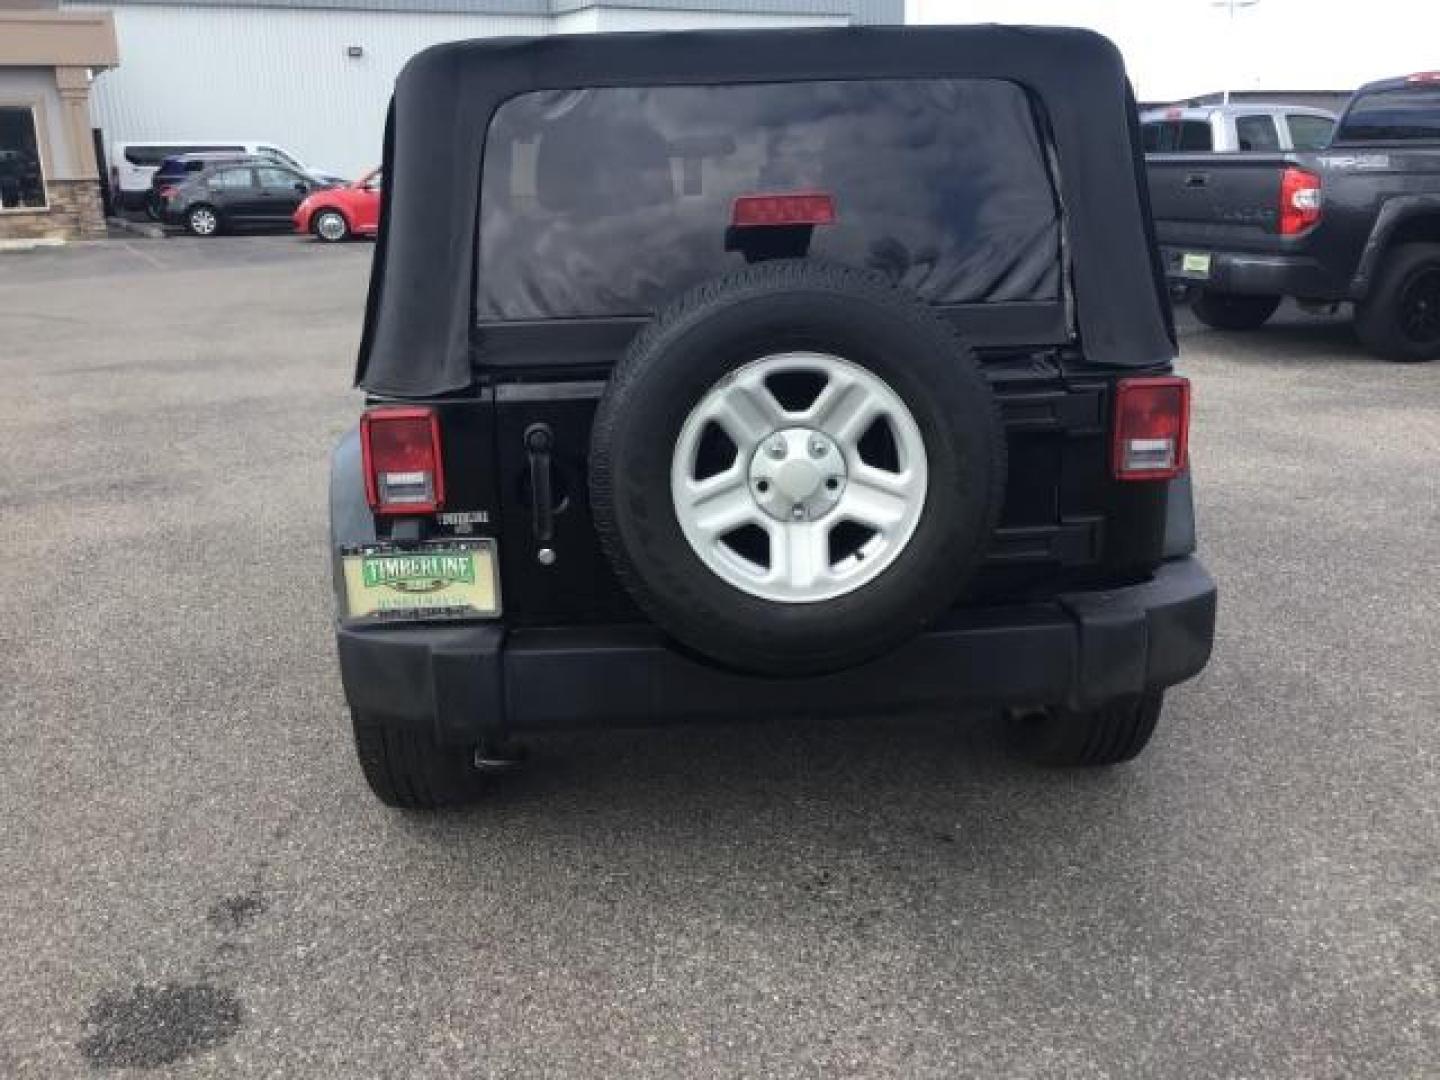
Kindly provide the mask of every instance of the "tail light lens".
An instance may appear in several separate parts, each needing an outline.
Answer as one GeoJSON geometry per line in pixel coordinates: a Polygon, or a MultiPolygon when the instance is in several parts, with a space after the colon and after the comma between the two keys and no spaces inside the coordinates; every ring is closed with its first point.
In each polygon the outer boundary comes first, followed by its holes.
{"type": "Polygon", "coordinates": [[[1178,377],[1148,377],[1122,380],[1118,383],[1112,460],[1115,478],[1124,481],[1169,480],[1183,472],[1187,463],[1190,389],[1188,380],[1178,377]]]}
{"type": "Polygon", "coordinates": [[[161,186],[158,193],[160,198],[168,200],[173,197],[177,189],[175,186],[171,185],[161,186]]]}
{"type": "Polygon", "coordinates": [[[367,496],[374,513],[382,515],[421,514],[436,512],[444,504],[444,478],[438,417],[433,409],[420,407],[380,407],[368,411],[361,417],[360,432],[367,496]]]}
{"type": "Polygon", "coordinates": [[[1315,225],[1321,218],[1322,194],[1320,177],[1306,170],[1291,167],[1286,169],[1282,176],[1280,219],[1280,234],[1285,235],[1296,235],[1315,225]]]}
{"type": "Polygon", "coordinates": [[[737,197],[733,203],[731,225],[736,228],[747,228],[768,226],[827,225],[836,222],[836,211],[833,196],[824,192],[794,192],[788,193],[745,195],[737,197]]]}

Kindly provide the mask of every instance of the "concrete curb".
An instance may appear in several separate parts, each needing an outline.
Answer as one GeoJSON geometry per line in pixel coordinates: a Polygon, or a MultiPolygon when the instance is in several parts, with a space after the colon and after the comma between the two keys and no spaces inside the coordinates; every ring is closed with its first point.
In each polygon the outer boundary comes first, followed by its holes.
{"type": "Polygon", "coordinates": [[[0,254],[15,254],[32,252],[41,249],[52,249],[64,246],[67,241],[61,238],[28,238],[26,239],[6,239],[0,240],[0,254]]]}

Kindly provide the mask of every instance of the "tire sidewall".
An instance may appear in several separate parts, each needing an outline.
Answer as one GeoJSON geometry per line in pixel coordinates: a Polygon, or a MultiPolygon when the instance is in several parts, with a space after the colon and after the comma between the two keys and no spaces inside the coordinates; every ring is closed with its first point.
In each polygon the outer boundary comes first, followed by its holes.
{"type": "Polygon", "coordinates": [[[315,236],[323,242],[334,243],[342,242],[349,238],[351,232],[348,221],[338,210],[324,209],[317,213],[314,219],[313,230],[315,236]],[[338,219],[342,226],[342,232],[334,237],[326,236],[321,229],[322,223],[328,216],[338,219]]]}
{"type": "Polygon", "coordinates": [[[1201,289],[1194,297],[1191,304],[1192,311],[1201,322],[1214,329],[1242,331],[1258,329],[1274,315],[1281,302],[1281,297],[1265,295],[1228,294],[1201,289]]]}
{"type": "Polygon", "coordinates": [[[208,204],[202,204],[188,208],[185,213],[185,220],[187,231],[192,235],[203,239],[207,239],[216,235],[220,232],[221,225],[220,216],[217,210],[208,204]],[[213,217],[215,225],[208,233],[195,229],[193,217],[199,211],[208,211],[213,217]]]}
{"type": "Polygon", "coordinates": [[[1413,276],[1427,267],[1440,266],[1440,244],[1407,244],[1396,248],[1388,257],[1366,300],[1358,306],[1356,314],[1356,329],[1363,343],[1372,351],[1387,359],[1403,362],[1425,362],[1440,358],[1440,343],[1422,345],[1407,337],[1401,329],[1401,302],[1404,291],[1413,276]]]}
{"type": "Polygon", "coordinates": [[[688,627],[683,639],[709,655],[744,666],[773,669],[779,656],[798,674],[866,658],[919,629],[953,600],[963,577],[978,561],[994,524],[1004,477],[1003,445],[992,395],[964,349],[935,315],[887,286],[884,294],[864,273],[847,275],[868,288],[853,291],[765,283],[765,273],[754,273],[757,283],[728,293],[721,282],[713,304],[699,303],[637,344],[603,405],[592,456],[610,483],[596,494],[597,524],[619,542],[607,545],[638,601],[663,625],[688,627]],[[924,508],[906,548],[873,580],[842,596],[812,603],[780,604],[735,589],[707,567],[682,533],[671,494],[671,463],[682,425],[703,395],[728,374],[763,356],[796,351],[826,352],[873,371],[902,398],[922,433],[929,472],[924,508]],[[645,381],[644,394],[627,392],[639,380],[645,381]]]}

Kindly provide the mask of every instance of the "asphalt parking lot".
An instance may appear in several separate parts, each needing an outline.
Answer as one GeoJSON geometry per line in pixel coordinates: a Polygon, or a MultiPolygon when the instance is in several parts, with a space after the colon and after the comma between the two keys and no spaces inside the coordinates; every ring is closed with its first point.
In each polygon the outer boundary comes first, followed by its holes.
{"type": "Polygon", "coordinates": [[[0,259],[0,734],[0,955],[0,1076],[91,1076],[130,1064],[177,1076],[625,1076],[1423,1077],[1440,1070],[1440,365],[1398,367],[1363,356],[1344,322],[1289,312],[1260,334],[1184,331],[1184,370],[1197,384],[1194,447],[1203,553],[1222,585],[1221,629],[1212,666],[1175,694],[1151,751],[1130,766],[1092,775],[1039,771],[1008,759],[989,716],[789,722],[553,738],[476,809],[426,818],[387,811],[371,798],[354,763],[332,650],[324,516],[328,448],[359,407],[349,383],[371,247],[261,237],[98,244],[0,259]]]}

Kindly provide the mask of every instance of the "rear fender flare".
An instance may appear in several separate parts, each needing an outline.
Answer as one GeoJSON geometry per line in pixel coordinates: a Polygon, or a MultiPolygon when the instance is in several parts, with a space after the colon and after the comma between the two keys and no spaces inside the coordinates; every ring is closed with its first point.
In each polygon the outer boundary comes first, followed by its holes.
{"type": "Polygon", "coordinates": [[[343,565],[341,554],[343,548],[376,543],[375,523],[366,496],[358,424],[346,431],[332,449],[329,497],[330,550],[333,584],[338,612],[344,607],[343,565]]]}
{"type": "Polygon", "coordinates": [[[1400,196],[1387,200],[1381,207],[1350,284],[1350,298],[1358,302],[1366,298],[1384,257],[1398,229],[1409,221],[1421,216],[1433,216],[1440,222],[1440,194],[1400,196]]]}

